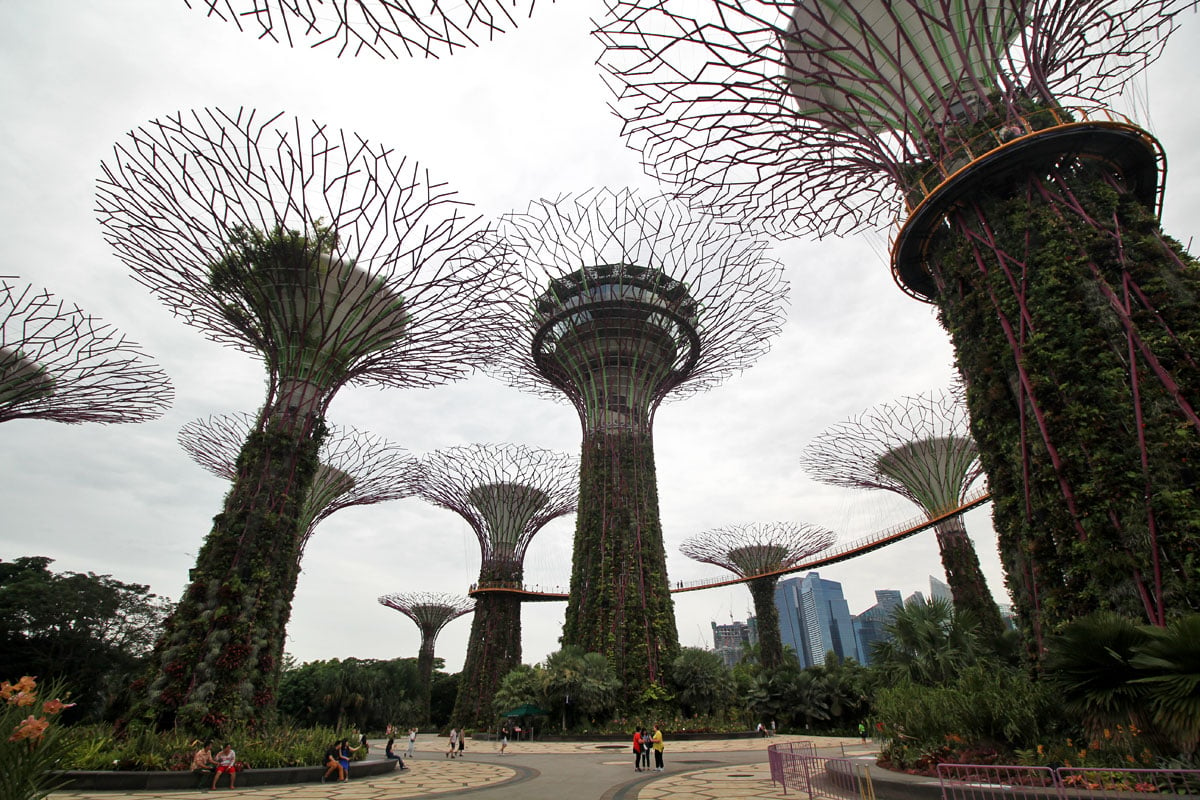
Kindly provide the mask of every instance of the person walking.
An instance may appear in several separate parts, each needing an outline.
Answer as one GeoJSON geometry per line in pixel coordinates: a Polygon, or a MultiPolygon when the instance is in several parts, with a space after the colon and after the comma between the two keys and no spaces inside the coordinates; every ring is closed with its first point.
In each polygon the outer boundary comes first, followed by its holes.
{"type": "Polygon", "coordinates": [[[406,757],[410,758],[410,759],[415,757],[415,744],[418,733],[418,727],[413,727],[409,729],[408,738],[408,746],[406,752],[406,757]]]}
{"type": "Polygon", "coordinates": [[[459,758],[464,757],[466,732],[464,728],[459,731],[457,750],[457,754],[459,758]]]}
{"type": "Polygon", "coordinates": [[[639,727],[634,729],[632,747],[634,755],[634,761],[635,771],[642,772],[641,764],[643,744],[641,728],[639,727]]]}
{"type": "Polygon", "coordinates": [[[445,756],[449,758],[453,758],[456,757],[457,744],[459,735],[457,729],[452,728],[449,733],[449,742],[448,749],[445,756]]]}
{"type": "Polygon", "coordinates": [[[659,724],[655,724],[652,739],[652,746],[654,751],[655,763],[655,771],[664,771],[663,760],[664,742],[662,733],[659,724]]]}
{"type": "Polygon", "coordinates": [[[211,788],[215,790],[221,774],[228,774],[230,779],[229,787],[231,790],[235,788],[236,772],[236,754],[230,744],[225,743],[222,749],[216,756],[216,769],[211,788]]]}
{"type": "Polygon", "coordinates": [[[506,749],[508,744],[509,730],[506,724],[501,728],[500,735],[500,742],[499,755],[504,755],[506,749]]]}

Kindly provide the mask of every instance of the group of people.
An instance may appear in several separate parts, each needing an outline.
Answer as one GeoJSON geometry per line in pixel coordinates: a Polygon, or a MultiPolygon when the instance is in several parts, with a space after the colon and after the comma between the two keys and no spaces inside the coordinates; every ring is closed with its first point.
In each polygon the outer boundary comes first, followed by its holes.
{"type": "Polygon", "coordinates": [[[206,782],[208,774],[212,774],[211,789],[216,789],[220,776],[224,774],[229,774],[229,789],[235,789],[237,766],[236,754],[230,744],[225,743],[220,751],[214,757],[211,740],[206,740],[194,754],[191,765],[191,769],[202,785],[206,782]]]}
{"type": "Polygon", "coordinates": [[[653,728],[653,734],[647,733],[644,727],[636,728],[633,735],[633,752],[635,757],[634,766],[636,771],[651,771],[649,762],[650,752],[654,752],[655,764],[654,771],[663,771],[663,761],[664,741],[660,726],[656,724],[653,728]]]}
{"type": "Polygon", "coordinates": [[[465,732],[452,728],[449,733],[449,741],[448,748],[445,754],[447,758],[460,758],[464,756],[465,746],[465,732]]]}
{"type": "Polygon", "coordinates": [[[349,746],[349,739],[343,739],[335,743],[326,750],[324,763],[326,770],[321,779],[322,783],[326,782],[330,777],[336,773],[338,782],[343,782],[349,780],[350,761],[353,753],[365,746],[369,749],[365,742],[365,735],[359,738],[359,747],[349,746]]]}

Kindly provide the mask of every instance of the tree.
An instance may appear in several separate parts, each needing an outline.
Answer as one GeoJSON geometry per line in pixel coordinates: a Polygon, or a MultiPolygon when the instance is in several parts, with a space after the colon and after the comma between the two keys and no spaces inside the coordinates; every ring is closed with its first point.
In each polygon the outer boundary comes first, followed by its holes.
{"type": "Polygon", "coordinates": [[[736,699],[732,675],[721,659],[716,653],[701,648],[685,647],[672,663],[671,685],[683,714],[687,716],[717,713],[732,705],[736,699]]]}
{"type": "Polygon", "coordinates": [[[285,671],[280,684],[279,708],[298,724],[343,727],[353,723],[363,730],[382,730],[389,724],[409,724],[423,721],[424,714],[421,702],[421,686],[416,659],[377,660],[348,658],[344,660],[314,661],[285,671]]]}
{"type": "Polygon", "coordinates": [[[943,684],[952,680],[962,668],[976,662],[983,651],[976,634],[976,622],[967,612],[956,612],[951,602],[941,599],[925,602],[908,602],[896,609],[885,629],[889,639],[873,644],[872,667],[885,683],[894,683],[906,679],[918,684],[930,686],[943,684]]]}
{"type": "Polygon", "coordinates": [[[149,586],[122,582],[109,575],[70,572],[54,573],[48,568],[54,559],[34,555],[0,563],[0,676],[36,675],[42,682],[57,681],[79,704],[68,714],[95,718],[120,712],[127,699],[125,689],[156,640],[171,603],[149,591],[149,586]]]}
{"type": "Polygon", "coordinates": [[[612,709],[616,700],[619,682],[615,672],[604,656],[598,653],[588,653],[576,646],[568,646],[547,656],[545,667],[545,695],[550,704],[560,710],[564,727],[581,717],[591,721],[601,713],[612,709]]]}
{"type": "Polygon", "coordinates": [[[1115,614],[1103,612],[1078,619],[1064,627],[1060,634],[1047,640],[1045,676],[1054,687],[1065,710],[1076,718],[1090,734],[1121,725],[1132,726],[1144,732],[1146,741],[1160,755],[1195,754],[1200,736],[1200,614],[1175,619],[1165,628],[1139,624],[1115,614]]]}

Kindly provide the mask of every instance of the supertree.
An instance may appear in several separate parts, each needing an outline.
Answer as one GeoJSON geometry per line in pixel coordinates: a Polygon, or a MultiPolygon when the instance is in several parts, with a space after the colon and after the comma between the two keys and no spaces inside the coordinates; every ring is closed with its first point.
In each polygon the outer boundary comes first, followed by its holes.
{"type": "MultiPolygon", "coordinates": [[[[330,425],[318,453],[319,464],[298,520],[303,532],[297,554],[299,558],[319,523],[337,511],[352,506],[374,504],[413,496],[422,478],[419,463],[408,451],[375,435],[352,428],[344,428],[330,425]]],[[[236,460],[243,445],[257,424],[256,416],[245,413],[236,413],[192,421],[181,428],[178,438],[179,444],[196,462],[215,475],[234,482],[238,474],[236,460]]]]}
{"type": "MultiPolygon", "coordinates": [[[[892,491],[916,504],[932,520],[964,504],[970,488],[982,474],[978,449],[970,434],[966,409],[960,392],[952,390],[905,398],[893,404],[884,404],[825,430],[805,448],[800,458],[806,471],[818,481],[838,486],[892,491]]],[[[972,613],[987,637],[997,638],[1005,628],[981,570],[978,557],[960,514],[938,523],[934,528],[946,577],[956,609],[972,613]]]]}
{"type": "Polygon", "coordinates": [[[188,7],[197,9],[207,16],[235,25],[239,31],[248,32],[259,38],[294,46],[298,43],[335,50],[337,55],[370,55],[384,59],[411,57],[442,57],[495,38],[517,28],[533,12],[534,0],[470,0],[464,3],[425,2],[416,4],[399,0],[304,0],[184,0],[188,7]]]}
{"type": "Polygon", "coordinates": [[[832,545],[836,539],[836,534],[819,526],[786,522],[731,525],[707,530],[684,541],[680,547],[681,553],[695,560],[720,566],[744,578],[753,598],[757,623],[760,653],[760,665],[765,669],[774,669],[782,663],[784,654],[774,590],[782,573],[832,545]]]}
{"type": "Polygon", "coordinates": [[[416,164],[389,148],[320,124],[242,110],[231,114],[213,109],[180,114],[144,125],[119,143],[98,184],[98,208],[107,239],[135,277],[187,322],[213,338],[264,359],[268,375],[266,399],[237,461],[238,473],[155,652],[141,710],[163,727],[177,723],[208,731],[271,712],[280,665],[274,654],[283,638],[305,533],[304,505],[319,468],[325,409],[344,384],[427,387],[460,378],[490,356],[491,341],[512,316],[496,312],[513,276],[499,244],[466,215],[463,202],[416,164]]]}
{"type": "Polygon", "coordinates": [[[631,702],[660,681],[678,646],[673,608],[668,588],[652,439],[653,418],[661,402],[710,388],[762,355],[781,325],[786,291],[781,265],[766,256],[764,242],[661,198],[643,199],[628,190],[601,189],[532,203],[526,212],[505,215],[500,228],[526,265],[531,303],[526,329],[517,335],[499,363],[499,374],[516,386],[556,398],[566,396],[578,412],[583,429],[579,505],[563,643],[607,656],[631,702]]]}
{"type": "MultiPolygon", "coordinates": [[[[329,426],[318,453],[318,467],[300,509],[298,524],[302,532],[296,554],[298,569],[304,549],[320,522],[338,510],[357,505],[368,505],[412,496],[420,480],[420,470],[417,460],[404,449],[377,436],[354,429],[329,426]]],[[[178,438],[180,445],[195,461],[215,475],[233,481],[238,477],[237,460],[240,450],[257,423],[253,414],[238,413],[191,421],[181,429],[178,438]]],[[[284,642],[282,637],[272,642],[274,659],[282,659],[284,642]]],[[[293,595],[283,598],[290,604],[295,594],[292,583],[293,595]]]]}
{"type": "Polygon", "coordinates": [[[1022,0],[1001,4],[968,0],[812,0],[716,0],[688,6],[668,0],[617,0],[599,35],[607,42],[603,62],[619,94],[628,134],[660,175],[693,200],[788,234],[848,233],[879,222],[903,219],[892,250],[892,271],[904,291],[935,304],[954,345],[977,443],[994,501],[994,515],[1010,592],[1035,647],[1043,627],[1101,607],[1144,616],[1154,623],[1197,606],[1198,481],[1193,466],[1200,455],[1200,414],[1195,410],[1200,332],[1200,273],[1194,260],[1161,232],[1157,216],[1165,162],[1153,136],[1104,106],[1157,55],[1188,0],[1022,0]]]}
{"type": "Polygon", "coordinates": [[[417,492],[429,502],[457,513],[468,522],[480,542],[482,559],[472,627],[452,718],[455,724],[486,725],[493,719],[492,700],[504,676],[521,663],[521,592],[525,552],[534,535],[552,520],[575,511],[579,484],[577,460],[564,454],[517,445],[474,445],[435,451],[420,461],[424,475],[417,492]]]}
{"type": "Polygon", "coordinates": [[[168,378],[157,366],[149,362],[140,347],[111,326],[43,290],[17,284],[12,276],[0,276],[0,422],[18,419],[41,419],[67,423],[109,423],[140,422],[158,418],[171,404],[174,392],[168,378]]]}
{"type": "Polygon", "coordinates": [[[436,639],[442,629],[450,622],[472,611],[475,607],[469,599],[444,593],[426,592],[387,594],[378,598],[380,604],[401,612],[416,623],[421,633],[421,644],[418,659],[418,672],[421,682],[422,697],[419,698],[424,722],[428,722],[430,717],[432,677],[436,639]]]}

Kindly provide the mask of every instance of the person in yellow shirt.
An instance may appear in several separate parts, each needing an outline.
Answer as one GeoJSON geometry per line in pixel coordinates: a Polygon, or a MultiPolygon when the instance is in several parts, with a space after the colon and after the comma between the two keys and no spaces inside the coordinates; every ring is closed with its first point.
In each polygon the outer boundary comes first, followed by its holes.
{"type": "Polygon", "coordinates": [[[652,745],[654,750],[655,764],[655,771],[664,771],[663,762],[664,740],[659,724],[655,724],[652,739],[652,745]]]}

